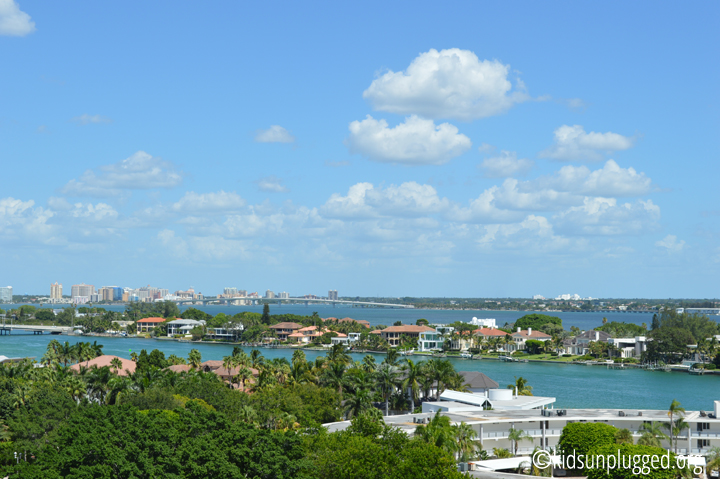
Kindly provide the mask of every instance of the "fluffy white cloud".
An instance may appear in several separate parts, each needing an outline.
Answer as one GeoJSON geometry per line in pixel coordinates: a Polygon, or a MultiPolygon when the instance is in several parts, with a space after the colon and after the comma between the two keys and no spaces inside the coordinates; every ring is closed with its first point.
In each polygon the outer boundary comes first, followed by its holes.
{"type": "Polygon", "coordinates": [[[601,133],[594,132],[586,133],[583,127],[579,125],[570,126],[564,125],[554,131],[555,143],[549,148],[539,153],[541,157],[572,161],[575,160],[600,161],[604,159],[604,153],[629,149],[633,146],[635,139],[611,132],[601,133]]]}
{"type": "Polygon", "coordinates": [[[541,187],[533,182],[520,182],[515,179],[509,178],[504,181],[502,185],[495,190],[495,205],[499,208],[504,209],[528,211],[550,211],[563,209],[569,206],[581,204],[583,199],[582,197],[568,192],[560,191],[554,189],[541,187]]]}
{"type": "Polygon", "coordinates": [[[669,253],[678,253],[684,249],[686,242],[683,240],[678,241],[677,236],[673,235],[668,235],[663,239],[658,241],[654,244],[658,247],[663,248],[669,253]]]}
{"type": "Polygon", "coordinates": [[[363,94],[364,98],[370,101],[374,109],[399,114],[415,114],[430,118],[454,118],[466,121],[499,114],[507,110],[514,104],[529,99],[520,81],[514,92],[512,82],[507,78],[511,67],[497,61],[481,60],[471,51],[454,48],[439,51],[433,49],[420,55],[412,61],[405,72],[397,72],[389,71],[375,80],[363,94]]]}
{"type": "Polygon", "coordinates": [[[644,173],[639,173],[633,168],[622,168],[614,160],[608,160],[602,168],[592,171],[587,166],[577,166],[568,165],[563,167],[554,175],[539,178],[528,183],[530,188],[543,188],[591,196],[614,197],[625,197],[640,196],[646,194],[650,191],[652,182],[644,173]]]}
{"type": "Polygon", "coordinates": [[[55,215],[52,211],[39,207],[34,207],[36,203],[32,200],[24,201],[10,197],[0,199],[0,239],[4,241],[12,241],[25,240],[35,243],[50,242],[53,238],[53,228],[48,222],[55,215]]]}
{"type": "Polygon", "coordinates": [[[69,121],[76,123],[80,125],[97,124],[103,124],[112,123],[112,119],[99,115],[94,115],[84,114],[73,118],[69,121]]]}
{"type": "Polygon", "coordinates": [[[497,207],[495,201],[495,197],[498,187],[493,187],[486,190],[477,197],[471,201],[469,207],[462,207],[458,205],[453,205],[452,209],[447,213],[446,218],[452,221],[474,223],[506,223],[515,221],[519,221],[523,217],[522,213],[515,211],[504,210],[497,207]]]}
{"type": "Polygon", "coordinates": [[[116,220],[118,218],[119,214],[113,207],[105,203],[99,203],[95,204],[89,203],[75,203],[72,210],[68,211],[70,215],[75,218],[86,219],[96,221],[116,220]]]}
{"type": "Polygon", "coordinates": [[[444,211],[451,207],[448,199],[439,197],[435,188],[429,185],[421,185],[415,182],[407,182],[398,186],[392,185],[386,188],[376,188],[370,183],[359,183],[350,187],[347,196],[333,194],[320,210],[322,215],[334,218],[367,218],[383,216],[404,217],[423,216],[430,215],[444,211]]]}
{"type": "Polygon", "coordinates": [[[489,225],[484,227],[484,234],[476,239],[477,245],[483,250],[489,251],[498,250],[516,250],[528,255],[561,251],[564,252],[572,244],[570,240],[554,234],[553,226],[544,216],[529,215],[521,221],[513,224],[489,225]]]}
{"type": "Polygon", "coordinates": [[[527,159],[517,159],[517,153],[503,150],[499,156],[485,159],[480,166],[484,171],[485,178],[503,178],[515,176],[524,176],[531,170],[534,165],[534,161],[527,159]]]}
{"type": "Polygon", "coordinates": [[[172,205],[172,210],[183,213],[190,214],[205,213],[205,214],[234,212],[239,210],[247,204],[244,199],[234,192],[226,192],[222,190],[221,191],[202,194],[199,194],[192,191],[188,192],[177,202],[172,205]]]}
{"type": "Polygon", "coordinates": [[[295,137],[290,134],[286,129],[278,125],[273,125],[269,128],[264,130],[258,130],[255,135],[255,141],[263,143],[292,143],[295,141],[295,137]]]}
{"type": "Polygon", "coordinates": [[[0,0],[0,35],[15,36],[24,36],[35,31],[35,24],[31,19],[30,15],[20,10],[19,5],[13,0],[0,0]]]}
{"type": "Polygon", "coordinates": [[[162,188],[171,188],[180,184],[182,180],[182,174],[177,172],[173,164],[158,157],[154,157],[143,151],[139,151],[128,158],[114,164],[102,166],[95,171],[89,169],[77,180],[73,179],[64,186],[60,191],[68,196],[83,196],[104,197],[117,196],[121,195],[123,190],[136,190],[162,188]]]}
{"type": "Polygon", "coordinates": [[[660,216],[660,208],[650,200],[645,201],[639,200],[634,203],[623,203],[619,204],[615,198],[598,198],[585,198],[582,206],[570,208],[554,217],[556,229],[560,232],[570,235],[635,235],[655,230],[660,216]]]}
{"type": "Polygon", "coordinates": [[[273,175],[268,177],[262,178],[256,181],[256,183],[261,191],[270,192],[287,192],[290,190],[283,184],[283,180],[273,175]]]}
{"type": "Polygon", "coordinates": [[[351,153],[358,153],[376,161],[412,165],[440,165],[461,154],[468,150],[472,143],[468,137],[459,133],[457,128],[447,122],[436,126],[432,120],[427,120],[414,116],[407,117],[404,122],[391,129],[385,120],[376,120],[369,115],[362,121],[354,121],[349,125],[350,135],[346,141],[351,153]]]}

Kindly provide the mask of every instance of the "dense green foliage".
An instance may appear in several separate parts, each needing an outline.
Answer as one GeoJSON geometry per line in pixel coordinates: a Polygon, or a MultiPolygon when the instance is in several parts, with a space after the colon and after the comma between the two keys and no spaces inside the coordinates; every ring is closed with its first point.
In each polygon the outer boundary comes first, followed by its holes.
{"type": "Polygon", "coordinates": [[[562,327],[562,320],[558,317],[534,313],[523,316],[515,321],[515,327],[518,327],[524,330],[531,328],[535,330],[540,330],[545,324],[553,324],[562,327]]]}
{"type": "Polygon", "coordinates": [[[617,428],[607,424],[601,423],[569,423],[564,427],[558,443],[558,449],[562,450],[565,455],[572,454],[581,454],[586,455],[592,450],[602,446],[611,445],[616,445],[615,436],[617,432],[617,428]]]}
{"type": "Polygon", "coordinates": [[[75,347],[52,340],[39,369],[30,361],[0,366],[0,477],[7,474],[23,477],[120,478],[164,477],[177,478],[223,477],[294,478],[356,477],[457,477],[454,454],[465,460],[483,455],[473,430],[465,424],[450,425],[444,416],[413,440],[398,430],[385,426],[377,403],[406,410],[413,401],[429,394],[430,385],[461,386],[462,380],[447,360],[401,361],[392,353],[379,365],[371,355],[355,363],[341,345],[331,348],[326,356],[308,362],[301,350],[296,351],[291,363],[283,359],[267,360],[255,349],[248,355],[239,347],[223,360],[225,370],[232,369],[236,376],[224,381],[218,373],[202,372],[200,352],[192,349],[186,361],[191,370],[178,374],[163,368],[182,359],[155,350],[135,355],[136,372],[125,375],[114,360],[108,368],[84,368],[73,374],[68,364],[98,356],[103,346],[87,343],[75,347]],[[328,433],[320,424],[337,421],[353,417],[353,424],[346,432],[328,433]],[[402,371],[411,381],[401,381],[402,371]],[[19,461],[12,454],[22,450],[19,461]]]}
{"type": "Polygon", "coordinates": [[[641,477],[652,479],[675,479],[683,474],[677,467],[675,455],[661,448],[626,443],[622,444],[607,444],[598,447],[589,452],[594,456],[602,456],[601,461],[606,465],[610,461],[615,464],[619,456],[621,465],[613,468],[607,467],[597,467],[598,463],[594,460],[595,467],[586,469],[587,479],[634,479],[641,477]],[[658,458],[654,465],[651,461],[653,456],[658,458]],[[644,459],[648,462],[643,465],[644,459]],[[666,455],[666,460],[661,458],[666,455]],[[638,464],[635,459],[639,458],[638,464]]]}
{"type": "Polygon", "coordinates": [[[616,338],[630,337],[641,336],[647,334],[647,330],[639,325],[623,322],[612,321],[594,329],[596,330],[605,332],[616,338]]]}

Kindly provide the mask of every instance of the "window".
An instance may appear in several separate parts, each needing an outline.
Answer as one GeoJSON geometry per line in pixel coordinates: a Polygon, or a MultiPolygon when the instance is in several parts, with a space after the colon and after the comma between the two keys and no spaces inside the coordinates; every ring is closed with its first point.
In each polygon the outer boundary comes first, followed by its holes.
{"type": "Polygon", "coordinates": [[[699,439],[698,441],[697,439],[697,444],[698,448],[709,447],[710,443],[710,441],[706,439],[699,439]]]}
{"type": "Polygon", "coordinates": [[[697,423],[697,431],[699,431],[708,430],[710,425],[709,423],[697,423]]]}

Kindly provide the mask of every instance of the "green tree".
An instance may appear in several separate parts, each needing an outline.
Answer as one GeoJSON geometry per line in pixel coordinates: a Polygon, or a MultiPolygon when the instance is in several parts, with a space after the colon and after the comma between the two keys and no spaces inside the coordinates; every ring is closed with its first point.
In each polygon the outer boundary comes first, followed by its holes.
{"type": "Polygon", "coordinates": [[[420,387],[420,382],[423,375],[422,363],[417,363],[410,359],[406,359],[403,368],[406,376],[402,384],[403,390],[408,390],[411,404],[411,412],[415,411],[415,402],[418,398],[420,387]]]}
{"type": "Polygon", "coordinates": [[[674,418],[678,417],[682,418],[686,410],[682,407],[680,402],[675,399],[673,399],[667,413],[670,419],[670,423],[668,428],[670,432],[670,436],[671,444],[674,440],[675,453],[677,454],[677,436],[676,432],[678,432],[676,426],[674,418]]]}
{"type": "Polygon", "coordinates": [[[532,442],[533,438],[522,430],[511,427],[508,432],[508,438],[511,442],[513,446],[513,455],[517,457],[519,442],[523,440],[529,440],[532,442]]]}
{"type": "Polygon", "coordinates": [[[189,353],[188,358],[188,364],[194,369],[199,369],[202,362],[202,359],[200,351],[196,349],[192,349],[189,353]]]}
{"type": "Polygon", "coordinates": [[[270,311],[269,304],[265,303],[263,307],[263,311],[262,315],[261,320],[262,323],[268,326],[272,324],[270,315],[270,311]]]}
{"type": "Polygon", "coordinates": [[[631,432],[628,428],[618,429],[615,435],[615,442],[618,444],[626,444],[624,443],[633,444],[634,442],[633,437],[631,432]]]}
{"type": "Polygon", "coordinates": [[[517,390],[517,396],[532,396],[532,387],[528,385],[528,381],[522,377],[515,377],[515,383],[507,385],[507,389],[517,390]]]}
{"type": "Polygon", "coordinates": [[[602,423],[581,423],[569,423],[563,429],[558,444],[558,449],[565,451],[574,451],[577,455],[581,454],[586,455],[591,451],[602,446],[610,445],[617,446],[615,440],[616,428],[610,425],[602,423]]]}

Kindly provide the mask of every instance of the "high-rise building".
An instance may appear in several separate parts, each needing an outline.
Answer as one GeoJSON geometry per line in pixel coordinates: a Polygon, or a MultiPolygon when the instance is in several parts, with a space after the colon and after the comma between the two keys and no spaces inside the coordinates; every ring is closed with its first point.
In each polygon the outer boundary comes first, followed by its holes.
{"type": "Polygon", "coordinates": [[[273,291],[269,290],[267,290],[265,294],[265,298],[268,299],[273,299],[275,298],[275,294],[273,291]]]}
{"type": "Polygon", "coordinates": [[[11,285],[6,287],[0,287],[0,302],[12,302],[13,293],[13,289],[11,285]]]}
{"type": "Polygon", "coordinates": [[[101,288],[98,292],[101,301],[107,301],[109,302],[114,301],[115,291],[116,287],[112,286],[108,286],[101,288]]]}
{"type": "Polygon", "coordinates": [[[124,292],[123,288],[119,287],[113,287],[113,301],[122,301],[124,292]]]}
{"type": "Polygon", "coordinates": [[[95,289],[93,285],[87,285],[82,283],[79,285],[73,285],[71,289],[71,296],[73,300],[77,297],[85,297],[89,299],[91,295],[95,293],[95,289]]]}
{"type": "Polygon", "coordinates": [[[289,293],[285,292],[282,292],[278,293],[278,298],[281,299],[285,299],[289,298],[289,293]]]}
{"type": "Polygon", "coordinates": [[[228,287],[224,288],[223,296],[227,298],[230,298],[238,296],[238,289],[233,287],[228,287]]]}
{"type": "Polygon", "coordinates": [[[338,294],[337,290],[330,290],[328,293],[328,299],[331,300],[338,300],[338,294]]]}
{"type": "Polygon", "coordinates": [[[50,298],[54,300],[57,300],[62,299],[62,285],[57,282],[53,283],[55,284],[51,284],[51,289],[50,298]]]}

